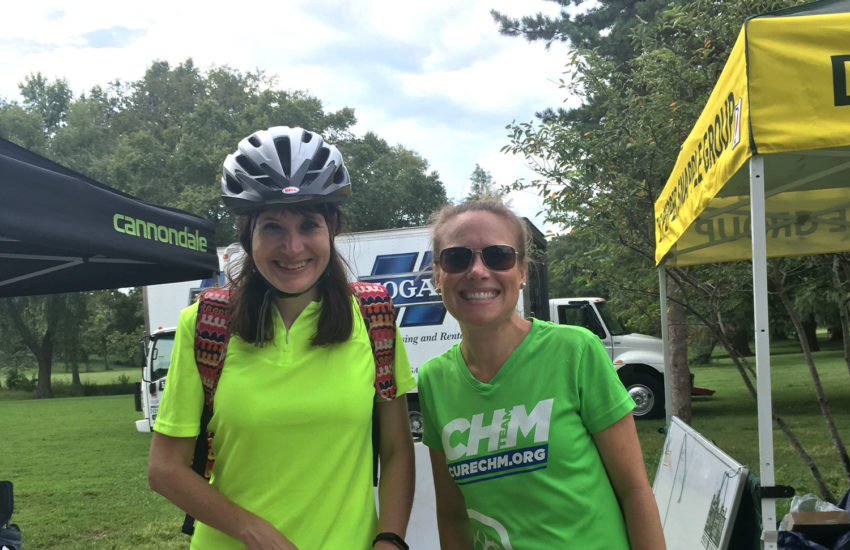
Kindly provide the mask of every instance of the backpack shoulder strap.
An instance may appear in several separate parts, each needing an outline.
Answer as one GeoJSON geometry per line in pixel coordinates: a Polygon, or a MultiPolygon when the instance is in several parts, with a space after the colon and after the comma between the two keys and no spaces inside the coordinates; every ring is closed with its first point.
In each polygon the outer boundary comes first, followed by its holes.
{"type": "Polygon", "coordinates": [[[391,298],[386,288],[382,284],[363,282],[356,282],[351,284],[352,291],[357,298],[364,321],[370,338],[376,369],[375,386],[377,394],[385,401],[393,400],[396,396],[396,386],[393,374],[394,352],[396,335],[395,314],[391,298]]]}
{"type": "MultiPolygon", "coordinates": [[[[214,398],[224,361],[230,337],[229,322],[231,309],[229,289],[214,289],[203,292],[200,296],[195,326],[194,347],[196,364],[201,378],[204,392],[204,402],[200,422],[200,431],[196,441],[192,464],[192,470],[209,480],[215,459],[211,446],[213,435],[207,428],[213,413],[214,398]]],[[[181,531],[190,535],[194,532],[194,518],[187,513],[181,531]]]]}
{"type": "Polygon", "coordinates": [[[204,387],[204,411],[211,417],[215,393],[226,353],[227,346],[230,338],[229,323],[231,307],[228,289],[207,290],[200,296],[198,311],[196,319],[194,347],[196,363],[204,387]]]}

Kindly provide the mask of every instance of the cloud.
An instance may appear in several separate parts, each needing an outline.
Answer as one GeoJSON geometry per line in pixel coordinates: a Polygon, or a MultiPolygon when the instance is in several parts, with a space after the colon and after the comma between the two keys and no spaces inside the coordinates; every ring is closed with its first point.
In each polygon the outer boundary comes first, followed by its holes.
{"type": "Polygon", "coordinates": [[[13,55],[24,56],[54,51],[61,46],[58,44],[50,42],[45,42],[29,39],[5,39],[0,39],[0,52],[7,50],[13,55]]]}
{"type": "Polygon", "coordinates": [[[128,46],[135,42],[139,38],[145,35],[146,31],[142,29],[132,29],[122,26],[113,26],[109,28],[99,29],[82,34],[87,46],[94,48],[120,48],[128,46]]]}
{"type": "MultiPolygon", "coordinates": [[[[0,97],[15,99],[18,83],[30,72],[40,72],[47,78],[66,78],[76,94],[117,79],[127,82],[139,80],[153,60],[164,60],[175,66],[190,57],[201,70],[223,65],[243,72],[258,70],[277,77],[278,89],[305,91],[321,100],[327,111],[353,107],[358,120],[354,130],[359,136],[370,130],[392,144],[400,144],[419,153],[440,176],[450,197],[459,198],[468,192],[469,177],[477,162],[501,184],[533,176],[523,159],[499,152],[508,143],[506,124],[533,120],[535,112],[560,105],[566,93],[557,86],[566,58],[564,45],[554,43],[549,51],[541,44],[500,35],[490,13],[491,7],[512,16],[559,12],[558,3],[545,0],[433,0],[415,3],[392,0],[292,0],[264,3],[248,12],[219,4],[160,0],[123,4],[120,11],[108,0],[69,3],[65,0],[40,0],[36,2],[15,2],[4,8],[4,20],[13,22],[0,37],[0,97]]],[[[533,195],[526,193],[513,205],[536,214],[533,195]]]]}

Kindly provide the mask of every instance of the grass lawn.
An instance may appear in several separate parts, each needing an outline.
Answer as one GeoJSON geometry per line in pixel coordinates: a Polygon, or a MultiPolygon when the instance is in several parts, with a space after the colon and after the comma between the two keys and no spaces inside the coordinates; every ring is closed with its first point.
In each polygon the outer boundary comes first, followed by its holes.
{"type": "MultiPolygon", "coordinates": [[[[728,359],[715,359],[710,365],[692,367],[696,385],[716,390],[715,395],[693,397],[691,426],[737,461],[757,474],[759,469],[757,413],[755,400],[750,396],[737,370],[728,359]]],[[[771,355],[771,380],[773,409],[786,421],[820,470],[829,489],[839,498],[850,488],[850,484],[841,470],[837,454],[816,400],[811,377],[802,355],[791,346],[786,352],[771,355]]],[[[815,363],[838,430],[846,446],[850,446],[850,376],[841,351],[836,345],[823,345],[824,350],[815,354],[815,363]]],[[[785,435],[774,425],[774,459],[776,484],[793,486],[797,495],[818,492],[809,470],[790,445],[785,435]]],[[[661,420],[638,422],[638,429],[650,478],[654,476],[665,437],[656,431],[665,423],[661,420]]],[[[790,500],[781,499],[777,501],[778,520],[788,511],[790,500]]],[[[754,368],[756,358],[750,358],[754,368]]]]}
{"type": "MultiPolygon", "coordinates": [[[[117,367],[112,370],[106,371],[80,372],[80,378],[82,383],[101,384],[118,382],[124,376],[132,382],[140,381],[142,369],[138,367],[117,367]]],[[[71,372],[56,372],[55,368],[51,377],[52,383],[60,382],[70,384],[72,379],[71,372]]]]}
{"type": "Polygon", "coordinates": [[[188,548],[188,537],[179,533],[182,513],[147,487],[146,466],[150,435],[136,432],[134,423],[141,415],[135,411],[132,395],[9,401],[0,401],[0,432],[3,442],[0,458],[0,479],[11,480],[15,486],[15,510],[13,521],[22,528],[24,548],[39,549],[85,548],[89,549],[188,548]]]}
{"type": "MultiPolygon", "coordinates": [[[[136,433],[134,423],[142,415],[135,411],[132,395],[52,399],[4,399],[5,390],[0,391],[0,478],[15,483],[16,510],[12,520],[22,527],[25,549],[132,549],[136,548],[187,549],[189,538],[179,532],[183,514],[163,498],[148,489],[145,474],[150,434],[136,433]]],[[[733,458],[757,473],[759,468],[756,408],[733,365],[719,358],[710,365],[693,367],[696,385],[716,390],[715,396],[694,398],[692,426],[733,458]]],[[[791,425],[823,473],[831,490],[839,497],[848,488],[814,396],[808,371],[799,353],[777,353],[772,358],[773,401],[776,410],[791,425]]],[[[816,361],[839,431],[850,445],[850,375],[839,349],[816,353],[816,361]]],[[[799,494],[817,491],[807,469],[789,446],[783,434],[774,429],[776,475],[777,483],[792,485],[799,494]]],[[[637,422],[650,480],[654,475],[664,442],[663,420],[637,422]]],[[[779,500],[778,518],[788,510],[788,500],[779,500]]],[[[118,378],[123,371],[110,371],[93,375],[118,378]]],[[[126,370],[127,377],[139,370],[126,370]]]]}

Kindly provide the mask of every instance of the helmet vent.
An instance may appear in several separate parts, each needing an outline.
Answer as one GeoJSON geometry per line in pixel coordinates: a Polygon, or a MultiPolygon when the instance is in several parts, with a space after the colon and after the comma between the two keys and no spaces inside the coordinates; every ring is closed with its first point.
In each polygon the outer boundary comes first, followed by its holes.
{"type": "Polygon", "coordinates": [[[252,135],[248,137],[248,142],[255,147],[260,147],[261,143],[261,141],[256,134],[252,134],[252,135]]]}
{"type": "Polygon", "coordinates": [[[240,167],[246,172],[250,175],[255,177],[264,175],[264,173],[253,163],[248,160],[245,156],[241,155],[236,155],[235,160],[240,167]]]}
{"type": "Polygon", "coordinates": [[[310,132],[304,131],[302,134],[302,138],[301,138],[303,143],[308,143],[312,140],[313,136],[314,135],[310,132]]]}
{"type": "Polygon", "coordinates": [[[312,160],[310,165],[309,170],[313,171],[317,170],[321,170],[325,164],[329,156],[330,152],[327,147],[321,147],[316,153],[312,160]]]}
{"type": "Polygon", "coordinates": [[[346,172],[345,168],[341,168],[343,169],[337,169],[335,170],[333,180],[334,184],[339,184],[343,182],[346,178],[346,172]]]}
{"type": "Polygon", "coordinates": [[[233,178],[229,175],[225,175],[225,181],[228,192],[232,194],[236,195],[240,194],[243,190],[242,186],[233,178]]]}
{"type": "Polygon", "coordinates": [[[284,136],[275,140],[275,146],[283,171],[284,175],[288,178],[292,177],[291,158],[291,146],[289,136],[284,136]]]}

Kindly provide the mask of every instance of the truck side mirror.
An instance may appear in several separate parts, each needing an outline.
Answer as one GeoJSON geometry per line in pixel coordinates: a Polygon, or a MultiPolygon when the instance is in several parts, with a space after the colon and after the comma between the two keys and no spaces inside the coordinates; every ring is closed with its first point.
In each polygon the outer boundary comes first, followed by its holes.
{"type": "Polygon", "coordinates": [[[144,338],[139,341],[140,360],[141,362],[141,366],[143,369],[146,363],[146,351],[145,342],[144,338]]]}

